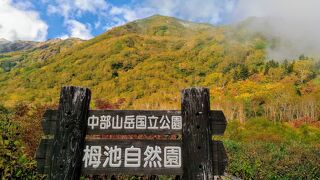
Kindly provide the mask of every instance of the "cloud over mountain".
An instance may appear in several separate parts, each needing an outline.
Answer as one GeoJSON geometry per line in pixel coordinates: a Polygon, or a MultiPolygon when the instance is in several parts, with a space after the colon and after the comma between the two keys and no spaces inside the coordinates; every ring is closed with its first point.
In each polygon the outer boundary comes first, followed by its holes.
{"type": "Polygon", "coordinates": [[[278,41],[275,47],[268,49],[269,58],[276,58],[280,59],[285,58],[293,58],[302,54],[313,55],[319,55],[320,49],[320,38],[319,34],[320,30],[320,13],[319,9],[320,5],[320,1],[316,0],[303,0],[305,1],[297,0],[258,0],[260,1],[252,0],[239,0],[235,6],[233,11],[229,16],[234,21],[238,21],[243,20],[249,17],[264,17],[264,19],[258,19],[257,21],[253,21],[249,24],[249,28],[254,31],[262,33],[270,39],[277,38],[278,41]]]}

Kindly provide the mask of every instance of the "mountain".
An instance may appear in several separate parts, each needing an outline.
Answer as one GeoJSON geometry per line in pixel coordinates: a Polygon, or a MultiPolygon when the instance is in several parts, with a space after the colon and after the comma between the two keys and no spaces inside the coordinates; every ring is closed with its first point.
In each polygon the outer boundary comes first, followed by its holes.
{"type": "Polygon", "coordinates": [[[228,156],[229,162],[227,173],[246,179],[317,179],[320,174],[319,140],[320,98],[320,61],[305,54],[291,60],[267,58],[268,51],[277,45],[277,39],[266,38],[263,34],[250,31],[247,26],[253,19],[226,26],[217,26],[190,22],[170,17],[156,15],[114,28],[90,40],[69,39],[65,40],[56,39],[33,44],[32,48],[4,53],[0,53],[0,135],[0,148],[6,151],[0,151],[0,165],[7,174],[2,177],[21,179],[35,179],[35,163],[28,163],[25,152],[33,156],[43,133],[40,124],[44,110],[57,107],[61,86],[71,85],[89,87],[92,92],[91,109],[180,109],[180,93],[183,88],[195,86],[202,86],[210,88],[211,109],[223,110],[228,122],[227,129],[223,137],[214,136],[214,140],[223,140],[228,156]],[[26,147],[21,149],[20,139],[26,147]]]}
{"type": "Polygon", "coordinates": [[[43,42],[30,42],[20,41],[12,42],[5,40],[0,41],[0,50],[2,46],[3,48],[7,47],[7,45],[16,43],[16,44],[20,42],[20,44],[27,43],[30,45],[24,47],[22,50],[12,49],[6,49],[11,52],[1,53],[0,54],[0,66],[2,69],[2,71],[7,72],[17,65],[21,65],[25,63],[29,63],[34,60],[39,61],[44,61],[52,56],[53,56],[72,47],[73,46],[82,42],[83,42],[83,40],[75,38],[70,38],[65,40],[57,39],[53,39],[43,42]]]}
{"type": "Polygon", "coordinates": [[[2,38],[0,38],[0,53],[3,53],[15,51],[25,50],[33,48],[37,43],[38,42],[26,41],[16,41],[12,42],[2,38]]]}
{"type": "Polygon", "coordinates": [[[4,44],[9,42],[11,41],[6,40],[8,39],[0,38],[0,44],[4,44]]]}
{"type": "Polygon", "coordinates": [[[286,120],[301,117],[303,112],[293,110],[302,106],[305,101],[316,101],[320,94],[315,93],[319,90],[319,62],[305,56],[290,62],[282,60],[267,60],[266,55],[266,48],[272,46],[273,42],[269,42],[260,34],[250,32],[240,25],[218,26],[190,22],[170,17],[156,15],[148,18],[134,21],[112,29],[88,41],[81,41],[76,39],[62,40],[54,40],[37,44],[33,49],[8,53],[2,53],[0,60],[2,71],[0,75],[0,103],[10,106],[20,102],[30,102],[44,104],[57,104],[60,87],[66,85],[73,85],[89,87],[93,92],[93,105],[98,106],[101,102],[113,104],[120,108],[159,109],[175,109],[179,108],[181,89],[192,86],[205,86],[211,89],[211,96],[214,107],[225,110],[226,116],[231,119],[244,119],[254,116],[266,115],[281,120],[286,120]],[[274,112],[274,108],[287,108],[286,113],[274,112]],[[275,97],[279,103],[275,103],[275,97]]]}
{"type": "Polygon", "coordinates": [[[33,51],[37,49],[44,49],[50,46],[57,46],[65,48],[78,42],[82,42],[83,40],[76,38],[70,38],[66,40],[58,39],[51,39],[47,41],[43,42],[25,41],[19,41],[21,40],[15,41],[10,41],[3,38],[0,38],[0,53],[6,53],[18,51],[26,51],[31,52],[27,50],[29,50],[33,51]]]}

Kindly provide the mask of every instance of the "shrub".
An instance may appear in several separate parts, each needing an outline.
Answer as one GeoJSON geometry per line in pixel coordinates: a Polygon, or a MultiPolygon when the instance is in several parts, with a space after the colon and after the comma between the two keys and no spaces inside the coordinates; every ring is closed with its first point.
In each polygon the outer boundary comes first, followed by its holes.
{"type": "Polygon", "coordinates": [[[262,119],[251,119],[245,124],[240,124],[236,122],[229,122],[227,130],[223,139],[226,150],[228,155],[229,163],[227,168],[227,172],[243,179],[316,179],[320,177],[320,165],[319,142],[317,138],[320,129],[313,129],[305,127],[299,129],[293,128],[281,123],[275,123],[262,119]]]}
{"type": "Polygon", "coordinates": [[[19,127],[14,123],[9,121],[6,117],[2,114],[0,121],[0,150],[1,148],[0,155],[0,177],[7,179],[39,179],[42,177],[36,173],[36,161],[32,160],[25,154],[23,150],[23,146],[20,135],[19,131],[19,127]]]}

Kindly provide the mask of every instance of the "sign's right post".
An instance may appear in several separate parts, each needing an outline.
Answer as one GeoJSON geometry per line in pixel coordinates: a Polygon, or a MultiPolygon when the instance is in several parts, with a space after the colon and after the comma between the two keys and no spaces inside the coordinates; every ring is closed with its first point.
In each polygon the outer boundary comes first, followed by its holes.
{"type": "Polygon", "coordinates": [[[209,116],[210,108],[210,104],[209,89],[205,88],[189,88],[182,91],[181,111],[183,122],[182,139],[183,159],[183,179],[188,180],[205,180],[214,178],[213,163],[213,151],[212,130],[210,124],[209,116]]]}

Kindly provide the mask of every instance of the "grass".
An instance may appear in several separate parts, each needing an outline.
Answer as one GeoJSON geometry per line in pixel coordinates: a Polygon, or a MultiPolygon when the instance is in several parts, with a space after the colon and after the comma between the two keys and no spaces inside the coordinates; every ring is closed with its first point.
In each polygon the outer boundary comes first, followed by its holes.
{"type": "Polygon", "coordinates": [[[223,140],[229,159],[229,163],[227,169],[228,173],[244,179],[320,179],[320,129],[307,125],[303,125],[297,128],[292,127],[288,124],[282,123],[274,123],[259,117],[258,119],[251,119],[244,124],[241,124],[235,121],[229,123],[225,135],[216,139],[223,140]]]}

